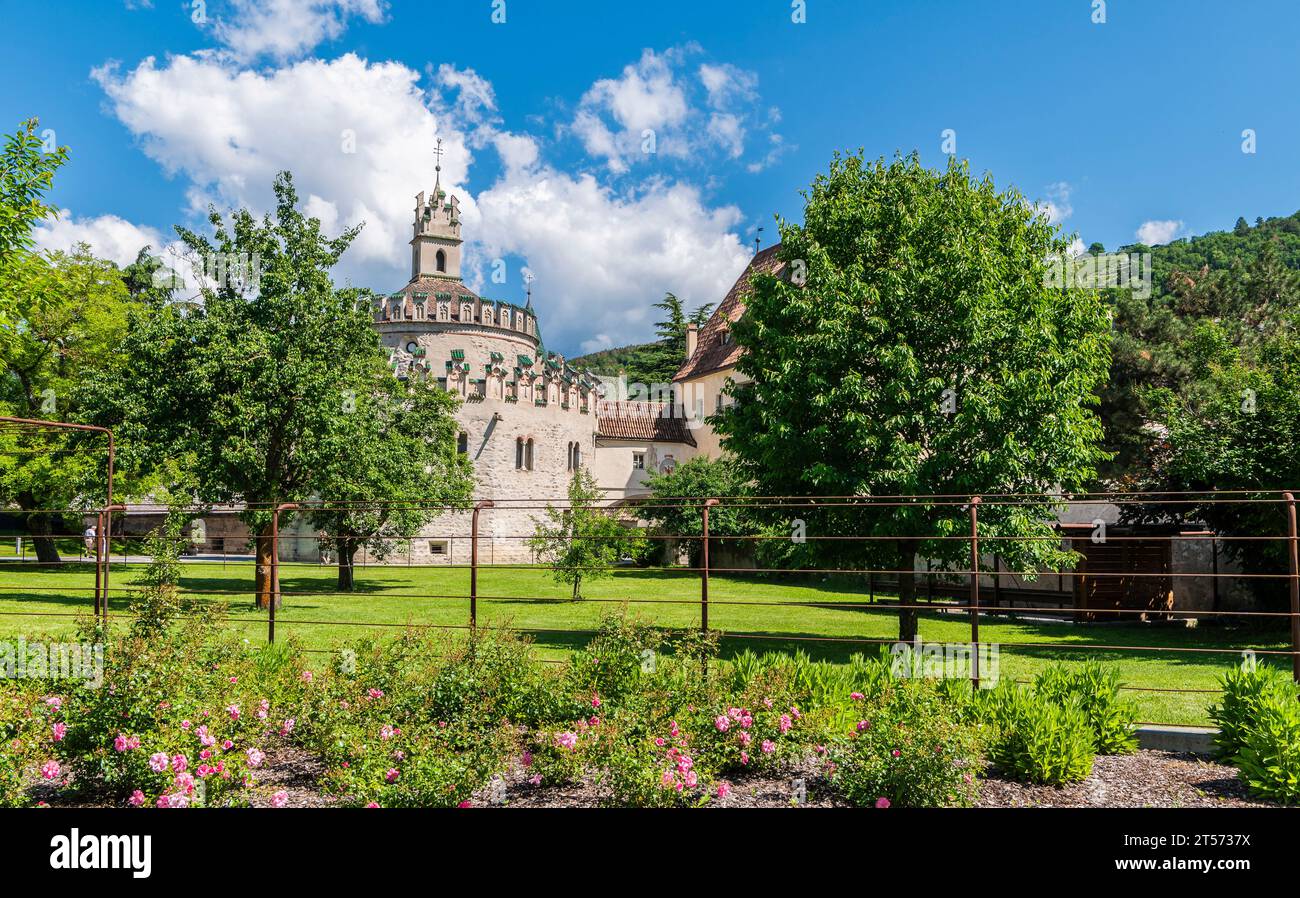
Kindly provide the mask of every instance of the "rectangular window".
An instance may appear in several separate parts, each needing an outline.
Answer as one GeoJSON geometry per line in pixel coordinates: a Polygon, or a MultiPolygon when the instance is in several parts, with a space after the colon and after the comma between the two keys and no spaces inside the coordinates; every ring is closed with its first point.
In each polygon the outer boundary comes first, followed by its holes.
{"type": "Polygon", "coordinates": [[[430,555],[439,556],[443,556],[447,554],[447,543],[444,541],[430,541],[428,545],[430,555]]]}
{"type": "Polygon", "coordinates": [[[645,470],[645,453],[633,453],[633,470],[645,470]]]}

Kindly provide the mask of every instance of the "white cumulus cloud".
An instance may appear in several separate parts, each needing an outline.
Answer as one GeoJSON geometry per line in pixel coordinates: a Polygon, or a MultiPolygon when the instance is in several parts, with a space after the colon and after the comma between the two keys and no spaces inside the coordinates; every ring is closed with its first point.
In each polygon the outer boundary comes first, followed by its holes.
{"type": "Polygon", "coordinates": [[[1136,237],[1140,243],[1150,246],[1162,245],[1171,242],[1183,228],[1184,222],[1180,220],[1147,220],[1136,230],[1136,237]]]}
{"type": "Polygon", "coordinates": [[[1046,192],[1046,199],[1038,203],[1039,208],[1047,213],[1049,220],[1052,224],[1060,224],[1072,216],[1074,210],[1071,204],[1072,185],[1065,181],[1061,181],[1049,185],[1046,192]]]}
{"type": "Polygon", "coordinates": [[[265,57],[281,61],[297,58],[325,41],[336,39],[342,35],[350,18],[357,17],[376,24],[384,20],[387,4],[382,0],[230,0],[213,13],[212,34],[236,60],[246,62],[265,57]]]}
{"type": "MultiPolygon", "coordinates": [[[[595,174],[562,172],[545,161],[544,147],[536,137],[500,126],[492,85],[472,70],[443,65],[428,68],[432,91],[422,88],[420,73],[397,62],[369,62],[354,55],[250,69],[216,53],[145,60],[130,70],[107,66],[93,72],[107,95],[110,110],[130,129],[145,153],[187,184],[187,222],[194,225],[208,204],[264,211],[271,208],[271,183],[278,170],[292,170],[302,206],[332,234],[364,220],[365,228],[341,262],[335,277],[384,291],[398,289],[409,277],[409,240],[415,193],[432,189],[435,139],[443,138],[442,184],[460,198],[466,239],[466,281],[495,299],[522,300],[522,272],[513,271],[506,286],[483,282],[496,257],[518,259],[535,274],[534,301],[550,348],[573,348],[595,339],[607,345],[652,339],[654,314],[649,305],[671,290],[690,303],[719,301],[743,267],[750,251],[736,230],[743,216],[734,206],[711,204],[697,185],[656,175],[635,183],[620,177],[617,190],[595,174]],[[466,189],[472,163],[481,153],[496,153],[502,165],[497,180],[472,193],[466,189]]],[[[669,102],[650,113],[631,99],[619,107],[630,126],[675,115],[669,102]]]]}
{"type": "Polygon", "coordinates": [[[132,263],[141,249],[149,245],[155,254],[161,253],[166,241],[159,231],[151,227],[134,224],[116,215],[108,214],[78,219],[67,209],[62,209],[56,219],[44,221],[35,228],[33,236],[38,247],[43,250],[69,252],[80,243],[87,243],[95,255],[123,266],[132,263]]]}
{"type": "Polygon", "coordinates": [[[174,56],[161,66],[152,57],[125,74],[110,66],[93,73],[107,93],[113,113],[140,139],[145,152],[171,174],[183,175],[189,182],[190,213],[202,212],[208,204],[266,210],[272,206],[271,186],[277,171],[292,170],[301,200],[337,230],[364,221],[366,226],[346,256],[350,273],[360,275],[368,262],[400,272],[406,255],[415,193],[432,188],[435,139],[443,137],[443,186],[460,193],[471,158],[463,136],[439,119],[419,82],[420,74],[396,62],[370,63],[350,54],[331,61],[307,60],[276,69],[249,71],[213,57],[174,56]]]}
{"type": "Polygon", "coordinates": [[[657,52],[646,48],[638,61],[625,66],[619,76],[597,80],[581,99],[568,130],[579,139],[588,155],[603,162],[613,174],[625,173],[638,162],[662,156],[677,160],[707,160],[714,152],[735,160],[743,155],[752,131],[760,128],[769,133],[767,153],[747,167],[752,171],[759,170],[779,156],[782,141],[772,129],[780,119],[778,109],[758,110],[757,74],[727,63],[702,63],[693,71],[687,67],[688,60],[703,51],[693,44],[657,52]]]}

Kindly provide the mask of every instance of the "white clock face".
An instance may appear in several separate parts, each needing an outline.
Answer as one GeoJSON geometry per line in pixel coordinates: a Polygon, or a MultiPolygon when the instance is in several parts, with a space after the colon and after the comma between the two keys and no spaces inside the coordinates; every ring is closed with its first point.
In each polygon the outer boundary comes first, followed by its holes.
{"type": "Polygon", "coordinates": [[[415,341],[411,341],[406,344],[406,351],[409,353],[414,353],[418,347],[418,345],[415,341]]]}

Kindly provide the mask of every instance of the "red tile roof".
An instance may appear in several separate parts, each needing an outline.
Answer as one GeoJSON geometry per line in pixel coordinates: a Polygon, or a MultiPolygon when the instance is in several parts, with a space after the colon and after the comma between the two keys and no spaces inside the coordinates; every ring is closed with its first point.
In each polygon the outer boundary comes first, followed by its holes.
{"type": "Polygon", "coordinates": [[[597,436],[615,439],[678,443],[695,446],[696,442],[691,434],[684,417],[680,416],[671,417],[649,413],[637,415],[622,414],[618,415],[598,415],[597,436]]]}
{"type": "Polygon", "coordinates": [[[777,273],[784,265],[776,258],[780,248],[779,243],[757,252],[700,332],[695,351],[674,376],[674,381],[697,377],[717,370],[733,367],[741,356],[741,348],[732,341],[723,342],[723,335],[730,331],[731,324],[743,315],[745,308],[744,298],[750,290],[750,278],[757,273],[777,273]]]}

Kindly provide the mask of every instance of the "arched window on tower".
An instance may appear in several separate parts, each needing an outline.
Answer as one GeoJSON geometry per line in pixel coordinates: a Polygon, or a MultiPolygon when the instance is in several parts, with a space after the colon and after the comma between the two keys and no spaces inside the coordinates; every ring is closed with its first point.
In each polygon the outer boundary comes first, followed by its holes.
{"type": "Polygon", "coordinates": [[[446,254],[442,249],[438,249],[435,257],[436,269],[439,272],[446,272],[446,254]]]}
{"type": "Polygon", "coordinates": [[[525,446],[523,437],[518,437],[516,441],[516,468],[522,470],[524,467],[524,458],[525,446]]]}
{"type": "Polygon", "coordinates": [[[530,437],[525,444],[525,466],[527,470],[533,470],[534,462],[534,440],[530,437]]]}

